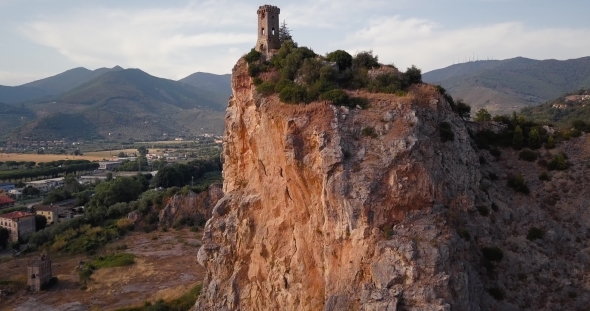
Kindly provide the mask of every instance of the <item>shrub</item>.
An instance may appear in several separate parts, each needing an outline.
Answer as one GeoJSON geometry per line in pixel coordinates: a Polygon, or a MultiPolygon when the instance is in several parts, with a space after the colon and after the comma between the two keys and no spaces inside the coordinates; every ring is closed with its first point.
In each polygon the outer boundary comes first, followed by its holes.
{"type": "Polygon", "coordinates": [[[547,149],[551,149],[555,148],[556,144],[555,145],[555,140],[553,136],[549,136],[547,143],[545,144],[545,148],[547,149]]]}
{"type": "Polygon", "coordinates": [[[465,241],[469,241],[471,238],[470,234],[469,233],[466,229],[459,229],[457,232],[459,236],[465,240],[465,241]]]}
{"type": "Polygon", "coordinates": [[[407,68],[406,72],[404,72],[403,76],[403,80],[407,86],[414,84],[418,84],[422,83],[422,79],[421,70],[414,65],[410,66],[412,67],[407,68]]]}
{"type": "Polygon", "coordinates": [[[379,136],[373,127],[366,127],[362,129],[362,133],[364,136],[368,136],[372,138],[376,138],[379,136]]]}
{"type": "Polygon", "coordinates": [[[260,78],[257,77],[253,78],[253,84],[256,86],[258,86],[263,83],[263,80],[260,78]]]}
{"type": "Polygon", "coordinates": [[[370,103],[369,99],[362,97],[351,97],[349,101],[349,107],[354,108],[358,106],[359,107],[361,107],[361,109],[365,109],[370,107],[370,103]]]}
{"type": "Polygon", "coordinates": [[[542,141],[541,143],[541,138],[539,132],[536,128],[534,128],[529,131],[528,146],[532,149],[538,149],[541,147],[542,141]]]}
{"type": "Polygon", "coordinates": [[[467,104],[462,100],[457,100],[456,105],[456,111],[461,118],[465,120],[471,119],[470,118],[471,112],[471,106],[467,104]]]}
{"type": "Polygon", "coordinates": [[[274,92],[279,93],[284,89],[288,87],[292,87],[296,86],[295,82],[292,81],[287,79],[281,79],[275,86],[274,92]]]}
{"type": "Polygon", "coordinates": [[[371,92],[387,93],[394,94],[401,90],[405,86],[399,78],[396,73],[389,72],[387,73],[383,73],[376,76],[375,79],[371,80],[367,88],[371,92]]]}
{"type": "Polygon", "coordinates": [[[577,130],[579,131],[583,131],[586,130],[586,124],[583,120],[577,119],[571,122],[572,127],[577,130]]]}
{"type": "Polygon", "coordinates": [[[568,165],[565,154],[561,153],[555,155],[552,159],[548,164],[547,167],[550,171],[553,170],[563,170],[567,169],[568,165]]]}
{"type": "Polygon", "coordinates": [[[135,263],[134,259],[135,255],[128,253],[120,253],[114,254],[104,256],[100,256],[94,260],[89,263],[96,269],[104,268],[117,267],[131,265],[135,263]]]}
{"type": "Polygon", "coordinates": [[[513,148],[519,150],[522,148],[524,140],[522,129],[520,126],[516,126],[514,132],[512,140],[512,144],[513,148]]]}
{"type": "Polygon", "coordinates": [[[263,95],[269,95],[275,92],[275,84],[269,81],[267,81],[258,85],[256,89],[257,91],[258,92],[263,95]]]}
{"type": "Polygon", "coordinates": [[[495,287],[491,288],[488,291],[493,298],[499,301],[499,300],[503,300],[504,298],[505,293],[504,292],[501,288],[495,287]]]}
{"type": "Polygon", "coordinates": [[[499,158],[501,155],[501,151],[497,148],[491,148],[489,151],[490,154],[496,158],[499,158]]]}
{"type": "Polygon", "coordinates": [[[544,172],[539,175],[539,179],[543,181],[549,181],[550,179],[550,178],[547,172],[544,172]]]}
{"type": "Polygon", "coordinates": [[[294,104],[303,103],[307,102],[307,93],[305,88],[299,85],[294,85],[292,86],[286,87],[281,90],[279,94],[279,97],[282,102],[289,104],[294,104]]]}
{"type": "Polygon", "coordinates": [[[379,67],[378,58],[378,56],[374,56],[372,51],[362,51],[357,53],[354,57],[352,61],[353,67],[357,68],[361,68],[370,69],[379,67]]]}
{"type": "Polygon", "coordinates": [[[335,89],[331,90],[321,94],[320,97],[321,100],[331,101],[334,104],[340,106],[349,106],[350,102],[350,98],[349,96],[344,90],[340,89],[335,89]]]}
{"type": "Polygon", "coordinates": [[[492,210],[496,212],[500,209],[499,208],[497,204],[496,203],[492,203],[491,206],[492,210]]]}
{"type": "Polygon", "coordinates": [[[530,228],[527,235],[527,239],[531,241],[533,241],[537,239],[541,239],[543,238],[545,233],[544,230],[543,230],[539,228],[533,227],[531,228],[530,228]]]}
{"type": "Polygon", "coordinates": [[[342,71],[351,67],[352,65],[353,58],[350,54],[345,51],[341,50],[337,50],[332,52],[331,52],[326,55],[327,60],[331,61],[332,62],[336,62],[340,71],[342,71]]]}
{"type": "Polygon", "coordinates": [[[252,50],[247,54],[246,53],[245,59],[248,63],[249,64],[250,64],[257,61],[261,59],[262,54],[254,49],[250,49],[252,50]]]}
{"type": "Polygon", "coordinates": [[[523,149],[519,154],[519,159],[526,161],[531,162],[535,161],[538,157],[538,153],[535,152],[529,149],[523,149]]]}
{"type": "Polygon", "coordinates": [[[492,119],[491,115],[486,109],[482,108],[476,112],[476,114],[475,121],[480,122],[486,122],[491,120],[492,119]]]}
{"type": "Polygon", "coordinates": [[[124,218],[117,220],[116,225],[119,229],[127,231],[128,230],[133,230],[134,225],[134,221],[130,219],[124,218]]]}
{"type": "Polygon", "coordinates": [[[476,207],[478,211],[481,216],[485,216],[484,217],[489,215],[489,209],[485,206],[478,206],[476,207]]]}
{"type": "Polygon", "coordinates": [[[500,262],[503,258],[503,251],[498,247],[485,247],[481,249],[485,260],[492,262],[500,262]]]}
{"type": "Polygon", "coordinates": [[[440,135],[442,142],[453,141],[454,139],[454,133],[452,130],[451,124],[447,122],[440,122],[439,127],[440,135]]]}
{"type": "Polygon", "coordinates": [[[523,176],[520,174],[516,175],[512,175],[508,176],[508,181],[507,183],[509,187],[514,189],[515,191],[520,192],[525,194],[529,194],[531,192],[530,191],[523,176]]]}

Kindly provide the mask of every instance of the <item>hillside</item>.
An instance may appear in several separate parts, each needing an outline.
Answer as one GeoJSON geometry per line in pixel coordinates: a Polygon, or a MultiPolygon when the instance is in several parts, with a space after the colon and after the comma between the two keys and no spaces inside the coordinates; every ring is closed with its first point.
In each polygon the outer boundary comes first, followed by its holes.
{"type": "Polygon", "coordinates": [[[16,106],[0,103],[0,136],[8,132],[21,125],[25,124],[35,118],[35,114],[31,111],[25,108],[20,106],[16,106]]]}
{"type": "Polygon", "coordinates": [[[422,78],[426,82],[443,86],[454,98],[464,100],[475,108],[484,107],[493,113],[502,114],[543,103],[566,93],[575,91],[590,86],[590,57],[562,61],[554,60],[545,60],[541,61],[519,57],[500,61],[480,61],[458,64],[425,73],[422,78]]]}
{"type": "Polygon", "coordinates": [[[122,70],[119,66],[111,68],[101,68],[93,71],[81,67],[75,68],[53,76],[14,87],[0,86],[0,102],[12,104],[41,98],[59,94],[70,90],[107,72],[122,70]]]}
{"type": "Polygon", "coordinates": [[[191,85],[201,90],[206,90],[222,96],[225,102],[230,97],[232,93],[231,86],[231,74],[219,75],[208,73],[201,72],[197,72],[177,81],[179,82],[191,85]]]}
{"type": "Polygon", "coordinates": [[[69,91],[51,99],[28,103],[26,106],[37,114],[38,118],[15,131],[10,137],[16,138],[29,137],[36,139],[86,139],[107,138],[119,140],[138,139],[162,139],[166,136],[187,135],[191,136],[204,133],[221,133],[223,126],[222,119],[226,101],[223,101],[213,93],[199,90],[192,86],[174,81],[155,77],[137,69],[127,69],[108,72],[69,91]]]}
{"type": "Polygon", "coordinates": [[[582,90],[575,93],[565,95],[541,105],[522,109],[521,114],[530,119],[536,122],[543,123],[550,123],[562,127],[570,127],[573,120],[581,120],[589,124],[590,124],[590,91],[586,90],[582,90]]]}

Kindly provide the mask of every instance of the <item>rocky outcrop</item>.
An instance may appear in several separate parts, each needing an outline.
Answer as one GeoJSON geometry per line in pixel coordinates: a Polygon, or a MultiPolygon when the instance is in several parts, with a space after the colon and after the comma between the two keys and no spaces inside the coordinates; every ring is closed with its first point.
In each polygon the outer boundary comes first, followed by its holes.
{"type": "Polygon", "coordinates": [[[295,106],[281,104],[276,96],[263,97],[256,95],[244,62],[240,61],[234,69],[232,83],[234,93],[226,113],[226,131],[224,139],[224,196],[217,205],[206,227],[199,260],[208,270],[203,293],[197,304],[197,310],[396,310],[402,307],[419,310],[450,310],[452,305],[464,310],[476,310],[477,297],[481,295],[481,284],[462,267],[450,259],[454,251],[453,234],[446,224],[445,215],[449,210],[464,211],[474,206],[474,195],[480,178],[477,159],[462,121],[452,112],[448,104],[429,86],[416,87],[408,96],[373,94],[357,94],[370,98],[371,108],[364,110],[338,107],[323,103],[295,106]],[[455,141],[441,142],[439,128],[441,122],[451,123],[455,141]]]}
{"type": "Polygon", "coordinates": [[[159,213],[159,227],[164,227],[168,228],[173,226],[176,222],[192,223],[196,225],[203,225],[209,217],[210,219],[213,208],[223,195],[222,184],[212,184],[207,190],[197,194],[197,193],[190,191],[186,194],[178,194],[169,199],[166,205],[159,213]]]}
{"type": "MultiPolygon", "coordinates": [[[[552,304],[540,304],[517,297],[530,288],[514,282],[518,273],[511,266],[518,246],[523,254],[539,254],[543,250],[520,238],[510,243],[509,228],[525,223],[537,214],[511,211],[509,205],[522,199],[502,183],[489,181],[492,170],[501,178],[507,177],[500,164],[486,165],[485,160],[494,161],[487,151],[474,150],[465,124],[431,85],[414,86],[407,95],[355,93],[370,100],[371,107],[363,110],[338,107],[324,103],[313,103],[303,106],[281,104],[276,96],[258,96],[248,74],[245,62],[241,59],[234,69],[232,80],[233,95],[227,109],[223,156],[224,196],[216,205],[205,229],[198,260],[207,270],[202,293],[195,306],[196,310],[514,310],[534,307],[551,309],[552,304]],[[483,247],[504,249],[504,259],[487,261],[482,254],[483,247]],[[454,140],[442,142],[440,130],[443,122],[448,123],[454,135],[454,140]],[[489,216],[483,217],[482,206],[488,207],[489,216]]],[[[577,291],[578,300],[586,298],[586,292],[577,291]]],[[[578,232],[586,231],[587,225],[578,224],[578,232]]],[[[553,240],[559,240],[557,231],[552,231],[553,240]]],[[[580,253],[579,260],[588,258],[587,253],[580,253]]]]}

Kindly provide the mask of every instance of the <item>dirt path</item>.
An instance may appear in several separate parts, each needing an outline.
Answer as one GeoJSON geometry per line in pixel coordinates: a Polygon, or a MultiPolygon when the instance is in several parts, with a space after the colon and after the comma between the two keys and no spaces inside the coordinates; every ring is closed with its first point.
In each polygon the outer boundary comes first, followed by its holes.
{"type": "MultiPolygon", "coordinates": [[[[53,256],[53,274],[59,278],[59,284],[48,292],[32,293],[23,290],[0,302],[0,310],[15,310],[19,311],[38,310],[61,311],[96,310],[112,310],[123,307],[143,305],[145,301],[155,301],[159,299],[170,300],[180,297],[204,279],[204,269],[197,263],[196,256],[200,242],[196,233],[186,230],[178,231],[145,233],[133,232],[114,244],[106,247],[106,253],[115,252],[115,247],[126,248],[120,251],[136,254],[135,264],[131,266],[102,269],[95,271],[85,291],[80,289],[76,267],[80,260],[88,260],[87,256],[53,256]]],[[[26,270],[26,258],[0,263],[0,280],[17,279],[24,280],[26,270]]]]}

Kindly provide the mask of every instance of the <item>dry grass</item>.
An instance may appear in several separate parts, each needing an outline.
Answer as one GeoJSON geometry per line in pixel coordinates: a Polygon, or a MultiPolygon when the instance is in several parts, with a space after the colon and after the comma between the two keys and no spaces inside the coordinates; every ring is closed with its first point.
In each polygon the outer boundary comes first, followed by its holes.
{"type": "Polygon", "coordinates": [[[91,160],[89,161],[101,160],[104,158],[93,155],[88,155],[78,156],[64,155],[42,154],[17,154],[11,153],[7,154],[3,152],[0,156],[0,161],[4,162],[9,161],[33,161],[38,163],[43,162],[48,162],[60,160],[91,160]]]}

